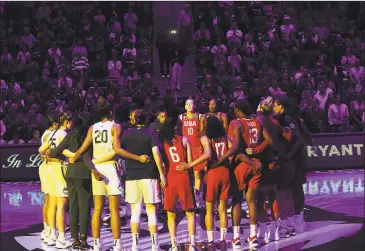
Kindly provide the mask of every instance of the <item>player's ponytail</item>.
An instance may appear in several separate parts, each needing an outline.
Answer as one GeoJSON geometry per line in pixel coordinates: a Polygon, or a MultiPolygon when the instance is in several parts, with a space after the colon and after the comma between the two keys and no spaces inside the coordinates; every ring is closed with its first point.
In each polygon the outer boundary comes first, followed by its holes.
{"type": "Polygon", "coordinates": [[[172,123],[167,123],[165,122],[162,127],[159,133],[159,138],[161,143],[166,143],[171,146],[173,145],[173,141],[176,136],[175,131],[175,130],[171,124],[172,123]]]}

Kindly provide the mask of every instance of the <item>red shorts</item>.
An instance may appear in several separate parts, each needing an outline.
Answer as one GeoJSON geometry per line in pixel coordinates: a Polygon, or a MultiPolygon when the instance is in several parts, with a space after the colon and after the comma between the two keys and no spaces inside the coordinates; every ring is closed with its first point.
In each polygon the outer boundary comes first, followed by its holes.
{"type": "Polygon", "coordinates": [[[210,170],[205,174],[205,178],[204,179],[206,183],[207,186],[206,191],[206,201],[209,202],[214,202],[218,200],[228,200],[230,196],[230,177],[228,168],[224,167],[225,166],[221,166],[210,170]]]}
{"type": "MultiPolygon", "coordinates": [[[[197,159],[203,155],[203,149],[200,143],[198,144],[193,144],[191,145],[192,157],[192,161],[196,160],[197,159]]],[[[203,162],[193,167],[193,171],[202,171],[204,168],[206,164],[206,161],[203,162]]]]}
{"type": "Polygon", "coordinates": [[[242,162],[235,168],[234,172],[237,183],[238,189],[240,191],[246,190],[244,189],[248,188],[257,188],[259,185],[260,180],[261,176],[261,171],[255,167],[248,164],[244,162],[242,162]]]}
{"type": "Polygon", "coordinates": [[[189,177],[189,173],[178,175],[168,175],[167,180],[167,187],[163,188],[164,196],[164,209],[167,211],[175,211],[178,198],[180,201],[181,206],[184,211],[189,210],[193,210],[195,207],[193,192],[191,183],[189,177]]]}

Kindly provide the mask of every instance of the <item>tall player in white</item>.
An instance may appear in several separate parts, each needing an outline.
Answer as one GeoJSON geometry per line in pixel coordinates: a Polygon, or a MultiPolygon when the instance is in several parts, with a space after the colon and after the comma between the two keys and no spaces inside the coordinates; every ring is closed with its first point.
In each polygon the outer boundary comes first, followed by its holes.
{"type": "Polygon", "coordinates": [[[120,236],[120,227],[119,204],[120,196],[123,190],[122,185],[117,168],[116,161],[113,160],[113,156],[117,154],[125,158],[133,159],[144,163],[149,161],[149,157],[145,155],[139,156],[129,153],[120,147],[121,129],[120,125],[112,121],[112,112],[109,106],[103,104],[99,109],[101,121],[90,127],[86,138],[79,150],[75,153],[74,162],[93,144],[93,160],[96,170],[93,170],[92,185],[94,200],[94,210],[92,218],[92,231],[94,242],[93,251],[103,250],[103,245],[100,239],[100,232],[101,216],[104,208],[105,196],[108,196],[111,219],[111,227],[113,235],[114,243],[113,251],[122,251],[122,246],[120,236]]]}
{"type": "MultiPolygon", "coordinates": [[[[47,181],[49,190],[49,198],[47,218],[50,230],[50,234],[45,238],[44,242],[50,246],[55,246],[61,249],[70,247],[72,243],[65,239],[65,225],[66,205],[68,197],[68,192],[65,178],[66,172],[66,167],[63,160],[53,159],[47,162],[49,163],[48,175],[53,178],[47,181]],[[56,234],[56,221],[57,222],[58,238],[56,234]]],[[[72,128],[72,118],[73,116],[71,112],[66,112],[61,115],[59,121],[59,128],[54,131],[48,141],[44,142],[39,149],[40,154],[44,154],[49,149],[55,149],[62,141],[67,134],[67,131],[72,128]]],[[[68,150],[63,151],[63,153],[66,157],[74,157],[68,150]]]]}
{"type": "MultiPolygon", "coordinates": [[[[44,155],[41,156],[41,157],[43,161],[39,168],[39,173],[41,185],[41,190],[44,194],[44,201],[42,211],[44,229],[41,233],[41,240],[45,240],[48,235],[50,235],[50,231],[47,214],[48,207],[49,201],[49,189],[48,162],[44,159],[44,155]]],[[[49,127],[43,134],[41,138],[41,143],[46,145],[48,141],[55,130],[57,129],[58,125],[58,115],[54,114],[48,114],[47,119],[48,119],[49,127]]]]}

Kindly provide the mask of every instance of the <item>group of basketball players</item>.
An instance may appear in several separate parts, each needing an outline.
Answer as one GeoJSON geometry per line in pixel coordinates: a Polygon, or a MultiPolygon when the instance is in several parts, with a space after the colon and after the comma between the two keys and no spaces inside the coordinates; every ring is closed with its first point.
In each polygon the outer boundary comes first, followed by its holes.
{"type": "MultiPolygon", "coordinates": [[[[228,124],[227,114],[217,112],[218,104],[217,100],[210,100],[208,114],[200,114],[195,111],[194,100],[188,99],[185,104],[186,112],[178,117],[176,129],[169,123],[164,123],[158,134],[161,145],[152,144],[153,158],[144,154],[139,156],[127,151],[120,147],[121,130],[119,125],[113,122],[111,111],[105,105],[100,108],[101,121],[91,127],[81,148],[75,153],[65,150],[63,154],[75,161],[92,145],[94,167],[92,181],[95,207],[92,223],[94,242],[94,250],[102,250],[100,239],[100,220],[105,194],[109,197],[114,245],[114,251],[122,250],[120,239],[120,223],[118,211],[119,197],[122,193],[118,170],[115,168],[113,159],[115,155],[141,163],[156,162],[155,166],[160,175],[160,184],[163,191],[163,205],[167,213],[167,221],[171,239],[171,250],[179,250],[176,235],[176,213],[178,199],[188,218],[189,250],[197,250],[195,239],[195,208],[204,202],[206,209],[205,222],[208,240],[207,250],[216,250],[213,234],[215,203],[218,203],[218,211],[220,222],[220,235],[219,250],[227,250],[226,240],[228,223],[227,210],[227,203],[232,197],[232,216],[233,234],[232,245],[234,249],[242,246],[240,238],[241,204],[244,192],[247,200],[250,223],[250,232],[246,241],[250,247],[258,246],[258,238],[263,238],[266,243],[291,236],[303,230],[304,195],[302,185],[305,181],[305,166],[306,162],[305,143],[310,141],[310,136],[301,120],[290,116],[288,111],[290,104],[286,98],[274,99],[269,97],[262,100],[255,114],[247,100],[237,100],[234,107],[236,118],[228,124]],[[273,217],[268,220],[266,213],[268,205],[273,213],[273,217]]],[[[55,161],[42,164],[40,171],[42,190],[46,195],[46,202],[48,206],[43,213],[48,216],[42,236],[46,243],[62,248],[65,242],[64,233],[64,208],[67,196],[64,192],[66,185],[52,170],[52,186],[44,168],[60,169],[63,163],[55,161]],[[56,236],[54,220],[57,208],[58,239],[56,236]]],[[[151,184],[156,184],[156,178],[152,176],[148,183],[135,183],[133,187],[126,182],[126,201],[131,204],[131,223],[139,223],[140,211],[131,196],[143,197],[145,205],[156,204],[160,202],[156,197],[160,193],[151,184]]],[[[43,155],[48,147],[53,148],[58,145],[72,124],[67,117],[61,117],[60,126],[55,122],[43,135],[40,151],[43,155]]],[[[156,212],[153,207],[147,213],[153,250],[158,250],[156,212]]],[[[139,225],[132,228],[133,243],[132,250],[139,250],[138,239],[139,225]]],[[[141,114],[138,110],[130,114],[131,122],[137,123],[135,118],[141,114]]],[[[126,169],[128,173],[128,162],[126,169]]]]}

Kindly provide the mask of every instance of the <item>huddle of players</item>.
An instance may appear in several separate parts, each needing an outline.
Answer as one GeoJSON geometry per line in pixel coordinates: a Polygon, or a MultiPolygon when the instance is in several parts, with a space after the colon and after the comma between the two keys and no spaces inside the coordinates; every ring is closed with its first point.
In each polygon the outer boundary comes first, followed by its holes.
{"type": "MultiPolygon", "coordinates": [[[[165,174],[160,174],[163,179],[164,200],[163,204],[168,216],[168,224],[172,245],[171,250],[178,250],[176,236],[176,205],[178,198],[187,216],[190,245],[188,250],[195,250],[195,207],[193,190],[189,178],[189,170],[193,169],[195,184],[195,200],[202,199],[202,173],[204,173],[204,181],[206,185],[206,214],[205,219],[208,238],[208,250],[215,250],[213,233],[214,225],[214,203],[218,202],[221,236],[219,245],[221,250],[226,250],[227,218],[227,200],[232,196],[233,207],[232,216],[234,234],[232,244],[234,248],[240,248],[240,228],[242,192],[246,192],[250,221],[250,234],[247,240],[250,246],[258,246],[258,235],[267,241],[279,239],[279,224],[284,229],[283,236],[289,236],[295,234],[292,228],[294,212],[291,194],[292,188],[291,184],[294,167],[287,163],[291,163],[288,151],[300,139],[294,131],[295,126],[284,127],[272,116],[273,112],[284,113],[284,106],[267,97],[260,105],[258,115],[255,116],[248,102],[243,100],[236,101],[234,110],[237,118],[228,125],[226,114],[216,112],[217,103],[214,99],[209,102],[210,112],[204,115],[196,114],[194,100],[188,99],[185,105],[186,113],[179,115],[178,127],[182,136],[169,124],[165,124],[158,134],[163,144],[163,154],[166,158],[165,174]],[[257,225],[258,217],[262,216],[264,202],[268,196],[272,199],[274,217],[269,228],[257,234],[257,225]],[[276,193],[276,200],[272,192],[276,193]]],[[[123,250],[120,239],[120,223],[118,209],[121,183],[118,172],[112,160],[115,154],[144,163],[149,161],[147,156],[136,156],[120,148],[120,126],[112,121],[110,111],[105,111],[101,121],[90,128],[87,138],[77,153],[63,152],[66,157],[77,159],[92,143],[93,147],[93,160],[96,168],[93,172],[92,181],[95,207],[100,208],[91,220],[94,240],[94,250],[102,250],[100,239],[100,220],[104,197],[97,196],[109,196],[114,247],[114,251],[123,250]]],[[[52,178],[53,182],[47,182],[46,172],[40,170],[42,189],[47,196],[45,204],[52,205],[46,214],[48,216],[42,236],[49,245],[56,244],[56,247],[63,248],[67,245],[64,236],[64,208],[67,200],[66,185],[62,172],[62,162],[55,163],[48,161],[46,164],[58,170],[52,178]],[[57,224],[59,236],[56,238],[54,219],[57,211],[57,224]]],[[[62,116],[58,126],[56,121],[42,137],[42,144],[54,149],[62,140],[72,126],[71,118],[62,116]]],[[[153,250],[158,250],[157,231],[151,231],[157,224],[155,211],[148,216],[153,250]]],[[[138,232],[133,231],[133,250],[138,250],[138,232]]],[[[302,211],[298,216],[299,222],[303,222],[302,211]]],[[[133,207],[131,218],[135,218],[133,207]]],[[[159,193],[150,188],[153,193],[159,193]]]]}
{"type": "Polygon", "coordinates": [[[305,178],[303,166],[299,161],[305,162],[304,142],[297,127],[297,122],[287,114],[288,102],[285,98],[275,101],[269,96],[261,102],[255,116],[249,103],[245,100],[238,100],[235,104],[234,110],[236,117],[229,125],[227,131],[227,118],[224,113],[216,112],[217,102],[213,98],[209,103],[209,113],[202,115],[195,112],[194,100],[188,99],[185,104],[186,113],[179,115],[178,128],[182,136],[176,136],[173,129],[166,125],[160,132],[160,138],[164,145],[164,149],[168,158],[167,179],[167,185],[164,189],[164,206],[168,213],[168,225],[171,237],[172,246],[171,250],[177,250],[175,216],[176,202],[179,197],[182,208],[186,213],[188,220],[188,230],[190,238],[190,247],[195,247],[195,221],[193,212],[194,206],[194,197],[187,170],[192,169],[194,174],[195,200],[202,199],[201,186],[201,178],[203,173],[206,190],[206,214],[205,219],[208,241],[207,250],[216,250],[213,233],[214,225],[214,203],[218,201],[218,209],[220,221],[220,239],[219,246],[220,250],[227,250],[226,236],[227,232],[227,201],[232,195],[233,248],[241,248],[240,234],[241,204],[244,191],[248,205],[250,222],[250,231],[247,241],[250,247],[258,246],[258,238],[263,237],[265,242],[295,235],[295,228],[299,231],[303,231],[303,221],[304,198],[302,183],[305,178]],[[258,221],[267,222],[265,202],[268,198],[274,214],[270,225],[262,224],[257,228],[258,221]],[[294,164],[302,166],[297,168],[294,164]]]}

